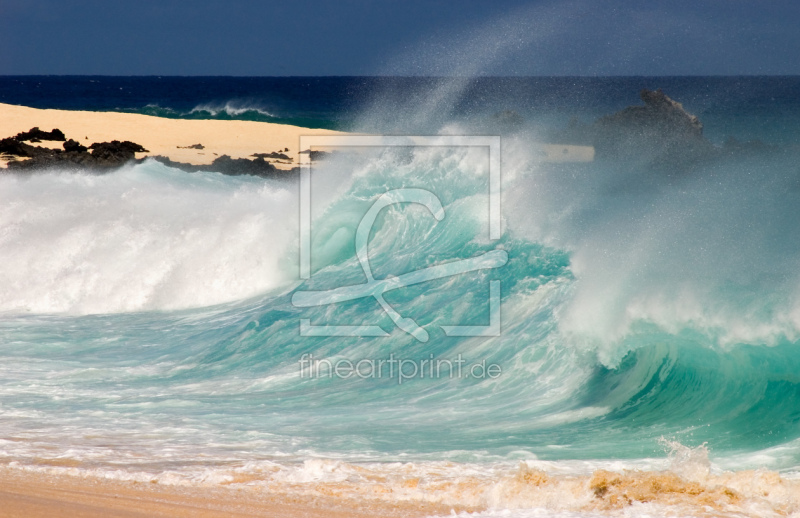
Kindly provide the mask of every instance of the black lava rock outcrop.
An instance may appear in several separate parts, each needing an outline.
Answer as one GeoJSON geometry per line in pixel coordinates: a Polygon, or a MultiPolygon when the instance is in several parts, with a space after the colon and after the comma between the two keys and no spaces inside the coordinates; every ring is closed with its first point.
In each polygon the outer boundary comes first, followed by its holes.
{"type": "Polygon", "coordinates": [[[66,140],[65,134],[60,129],[54,129],[50,132],[41,131],[37,126],[26,132],[22,132],[13,137],[20,142],[27,141],[62,141],[62,142],[66,140]]]}
{"type": "Polygon", "coordinates": [[[228,175],[242,175],[267,176],[273,176],[278,171],[276,167],[267,161],[260,157],[253,160],[243,159],[233,159],[227,155],[222,155],[214,160],[210,166],[211,171],[216,171],[228,175]]]}
{"type": "Polygon", "coordinates": [[[114,167],[135,159],[135,153],[140,152],[147,152],[147,150],[140,145],[129,141],[120,142],[115,140],[111,142],[93,143],[89,147],[91,154],[98,166],[103,167],[114,167]]]}
{"type": "Polygon", "coordinates": [[[148,151],[140,145],[129,141],[122,142],[118,141],[95,143],[88,148],[71,139],[63,144],[64,150],[46,148],[28,145],[14,138],[8,138],[0,141],[0,153],[29,159],[20,161],[9,161],[8,169],[35,170],[53,168],[71,168],[108,169],[118,167],[136,158],[135,153],[148,151]]]}
{"type": "Polygon", "coordinates": [[[599,118],[593,124],[585,125],[573,119],[565,130],[551,136],[553,142],[595,146],[595,160],[602,162],[609,162],[620,168],[643,168],[680,172],[693,164],[718,156],[721,151],[703,136],[703,126],[698,117],[687,112],[680,103],[673,100],[659,89],[654,91],[644,89],[639,92],[644,106],[630,106],[616,113],[599,118]]]}
{"type": "Polygon", "coordinates": [[[166,157],[162,156],[149,157],[169,167],[180,169],[187,172],[215,172],[231,176],[248,175],[270,178],[291,177],[291,174],[300,170],[296,168],[289,170],[280,170],[267,161],[260,157],[253,160],[243,158],[239,159],[234,159],[227,155],[222,155],[214,160],[211,164],[205,165],[197,165],[178,162],[173,161],[166,157]]]}
{"type": "Polygon", "coordinates": [[[312,161],[325,159],[330,157],[337,153],[336,151],[320,151],[308,150],[304,150],[299,152],[299,154],[308,154],[312,161]]]}
{"type": "Polygon", "coordinates": [[[39,153],[41,148],[40,148],[21,142],[14,137],[11,137],[0,140],[0,154],[4,154],[19,157],[32,157],[39,153]]]}
{"type": "Polygon", "coordinates": [[[267,158],[271,159],[275,159],[291,161],[294,160],[286,154],[279,152],[272,152],[270,153],[256,153],[250,156],[258,158],[267,159],[267,158]]]}
{"type": "Polygon", "coordinates": [[[67,152],[77,152],[81,153],[87,151],[88,149],[87,147],[82,145],[78,142],[72,139],[70,139],[63,144],[64,150],[67,152]]]}
{"type": "Polygon", "coordinates": [[[593,141],[598,159],[637,163],[645,162],[652,165],[679,166],[699,161],[715,153],[715,148],[703,135],[703,126],[697,117],[685,111],[681,104],[671,99],[660,90],[652,91],[644,89],[639,94],[645,105],[628,107],[612,115],[603,117],[596,122],[593,141]]]}
{"type": "MultiPolygon", "coordinates": [[[[28,132],[0,140],[0,155],[12,158],[8,163],[8,170],[29,172],[53,169],[78,169],[99,172],[105,172],[133,161],[141,162],[145,158],[137,159],[135,154],[149,152],[142,145],[128,141],[117,141],[94,143],[87,147],[72,139],[67,140],[63,133],[56,129],[50,132],[43,132],[36,127],[28,132]],[[23,141],[56,140],[64,141],[63,150],[30,145],[23,141]]],[[[255,154],[252,160],[244,158],[235,159],[227,155],[220,156],[209,165],[197,165],[172,161],[167,157],[160,156],[150,157],[168,166],[188,172],[216,172],[228,175],[250,175],[268,178],[289,178],[300,169],[280,170],[264,158],[272,158],[293,161],[291,157],[279,152],[266,154],[255,154]]],[[[323,152],[312,152],[312,157],[320,159],[328,154],[323,152]]],[[[203,149],[201,143],[187,147],[191,149],[203,149]]]]}

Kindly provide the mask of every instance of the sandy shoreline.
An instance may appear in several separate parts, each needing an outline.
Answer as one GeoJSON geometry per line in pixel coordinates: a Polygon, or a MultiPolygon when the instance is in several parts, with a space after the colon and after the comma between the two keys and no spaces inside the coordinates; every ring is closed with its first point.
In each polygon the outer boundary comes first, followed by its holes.
{"type": "MultiPolygon", "coordinates": [[[[347,135],[347,133],[321,129],[312,129],[295,126],[254,121],[174,119],[131,113],[54,110],[46,110],[0,103],[0,139],[11,137],[35,127],[47,132],[57,128],[65,134],[67,139],[73,139],[86,147],[95,142],[130,141],[143,146],[149,152],[136,154],[136,158],[151,156],[164,156],[175,162],[196,165],[209,165],[218,157],[227,155],[234,159],[253,159],[255,154],[281,153],[289,156],[289,160],[270,158],[266,160],[279,169],[288,170],[299,165],[299,139],[301,135],[314,136],[347,135]],[[192,149],[200,143],[204,149],[192,149]]],[[[596,151],[592,146],[550,144],[530,142],[542,162],[592,162],[596,151]]],[[[63,142],[45,141],[34,145],[54,149],[63,149],[63,142]]],[[[0,168],[6,168],[10,156],[0,154],[0,168]]]]}
{"type": "Polygon", "coordinates": [[[483,511],[488,508],[507,509],[512,517],[514,509],[536,509],[544,513],[572,512],[597,516],[637,515],[644,510],[648,516],[783,516],[795,513],[800,501],[798,481],[767,470],[747,470],[714,474],[702,470],[683,476],[671,471],[635,470],[608,471],[603,469],[581,474],[555,474],[523,466],[512,476],[504,475],[488,480],[469,476],[435,482],[426,488],[434,501],[451,503],[433,503],[427,498],[404,498],[401,486],[388,487],[380,480],[364,481],[360,491],[348,492],[348,483],[301,483],[292,491],[276,491],[258,483],[172,485],[145,481],[125,481],[89,475],[55,474],[51,471],[34,471],[6,465],[0,468],[0,516],[39,518],[56,516],[97,518],[184,517],[211,518],[233,517],[338,518],[354,517],[419,518],[483,511]],[[450,493],[450,498],[443,498],[442,491],[450,493]]]}
{"type": "MultiPolygon", "coordinates": [[[[147,149],[149,153],[138,153],[137,158],[159,155],[165,156],[174,161],[198,165],[209,164],[219,156],[228,155],[234,158],[251,158],[254,153],[281,152],[290,157],[290,161],[267,159],[280,169],[289,169],[297,165],[299,156],[299,135],[337,135],[345,133],[335,131],[253,121],[171,119],[132,113],[46,110],[0,103],[0,139],[12,136],[35,127],[48,131],[57,128],[64,132],[67,139],[73,139],[84,145],[115,140],[135,142],[147,149]],[[200,143],[205,149],[185,149],[200,143]]],[[[45,141],[34,145],[62,149],[63,142],[45,141]]],[[[7,160],[0,159],[0,167],[6,167],[7,160]]]]}
{"type": "Polygon", "coordinates": [[[243,486],[188,487],[118,481],[104,479],[39,473],[5,467],[0,469],[0,517],[48,518],[56,516],[89,518],[112,517],[117,518],[174,517],[221,518],[226,517],[304,517],[308,518],[387,517],[421,517],[435,514],[450,515],[450,508],[442,505],[377,503],[361,501],[357,503],[330,497],[276,495],[255,487],[243,486]]]}

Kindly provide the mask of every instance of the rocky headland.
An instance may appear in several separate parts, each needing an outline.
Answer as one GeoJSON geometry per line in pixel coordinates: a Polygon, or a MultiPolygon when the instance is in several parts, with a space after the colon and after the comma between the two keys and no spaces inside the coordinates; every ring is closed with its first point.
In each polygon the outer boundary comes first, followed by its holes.
{"type": "Polygon", "coordinates": [[[728,139],[723,146],[716,146],[703,135],[703,124],[698,117],[686,111],[682,104],[670,98],[661,89],[651,90],[644,89],[639,92],[644,105],[630,106],[616,113],[599,118],[593,124],[582,124],[573,119],[565,130],[554,133],[549,139],[560,142],[595,146],[595,159],[600,162],[612,162],[621,167],[643,166],[655,169],[666,169],[679,172],[694,164],[728,156],[774,151],[775,147],[756,141],[742,142],[732,138],[728,139]]]}

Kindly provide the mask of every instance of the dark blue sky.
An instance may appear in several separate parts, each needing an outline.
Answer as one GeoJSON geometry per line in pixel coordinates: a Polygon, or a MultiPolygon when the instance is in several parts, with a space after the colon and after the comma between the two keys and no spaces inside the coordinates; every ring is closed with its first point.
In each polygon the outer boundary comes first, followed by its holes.
{"type": "Polygon", "coordinates": [[[238,0],[140,0],[132,3],[105,0],[0,0],[0,75],[45,74],[168,75],[541,75],[681,75],[800,74],[800,2],[725,0],[628,1],[601,0],[566,2],[463,0],[317,0],[258,1],[238,0]]]}

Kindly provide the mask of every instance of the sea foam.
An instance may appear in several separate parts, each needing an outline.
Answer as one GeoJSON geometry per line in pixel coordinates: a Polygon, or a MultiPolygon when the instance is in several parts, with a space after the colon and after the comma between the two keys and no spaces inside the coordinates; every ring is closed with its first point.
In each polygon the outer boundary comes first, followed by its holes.
{"type": "Polygon", "coordinates": [[[297,239],[297,195],[292,182],[271,183],[249,177],[230,178],[214,173],[187,174],[150,161],[103,175],[50,172],[27,177],[4,175],[0,181],[0,312],[19,312],[91,314],[200,307],[251,297],[281,285],[291,278],[290,270],[280,264],[287,247],[297,239]]]}

